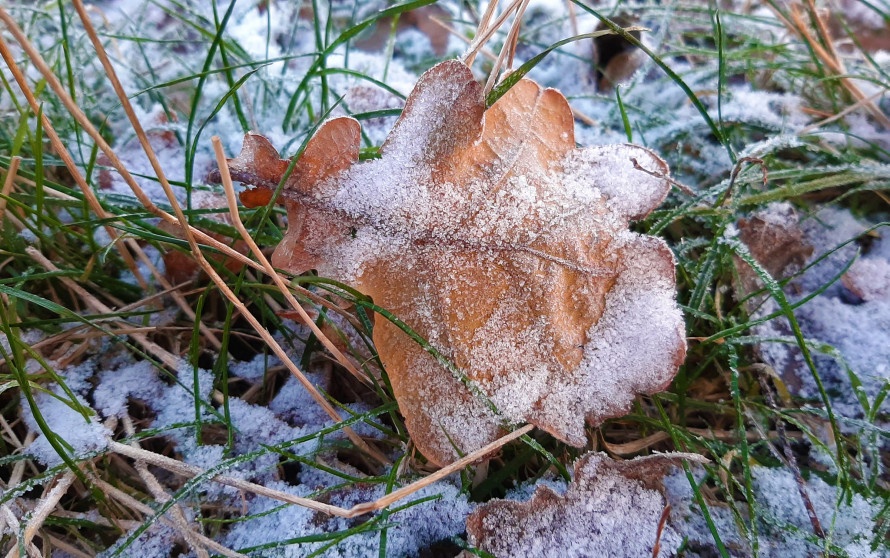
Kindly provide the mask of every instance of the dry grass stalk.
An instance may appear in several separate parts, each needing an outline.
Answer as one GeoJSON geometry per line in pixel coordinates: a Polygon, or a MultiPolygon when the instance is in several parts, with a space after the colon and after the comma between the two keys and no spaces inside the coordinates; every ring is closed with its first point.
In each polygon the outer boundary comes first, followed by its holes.
{"type": "Polygon", "coordinates": [[[887,94],[887,90],[879,91],[868,97],[848,106],[836,114],[827,117],[804,128],[797,133],[800,136],[806,135],[830,123],[841,119],[847,115],[860,109],[867,106],[869,103],[873,103],[879,98],[887,94]]]}
{"type": "Polygon", "coordinates": [[[494,7],[499,2],[493,1],[491,2],[488,9],[480,22],[476,32],[476,36],[468,48],[467,52],[461,57],[462,61],[469,66],[472,64],[478,51],[483,47],[524,0],[513,0],[490,26],[488,24],[493,14],[494,7]]]}
{"type": "MultiPolygon", "coordinates": [[[[479,50],[487,39],[483,39],[483,30],[489,29],[489,24],[496,8],[499,2],[495,0],[489,2],[483,15],[480,19],[477,27],[476,36],[469,46],[467,52],[463,55],[462,59],[468,66],[472,65],[479,50]]],[[[500,17],[506,17],[506,12],[500,17]]]]}
{"type": "MultiPolygon", "coordinates": [[[[462,32],[438,18],[431,16],[430,19],[433,23],[441,27],[449,33],[464,42],[469,46],[474,44],[474,41],[465,36],[462,32]]],[[[481,54],[488,59],[495,62],[498,57],[486,49],[478,45],[472,57],[467,63],[470,64],[477,54],[481,54]]]]}
{"type": "MultiPolygon", "coordinates": [[[[123,490],[99,478],[93,473],[88,472],[87,476],[91,482],[100,490],[108,496],[116,500],[128,509],[134,510],[147,517],[155,516],[156,512],[154,509],[135,498],[123,490]]],[[[243,555],[233,551],[200,533],[192,531],[191,536],[208,548],[225,556],[243,558],[243,555]]],[[[177,525],[170,519],[165,516],[161,516],[159,520],[172,527],[177,528],[177,525]]]]}
{"type": "Polygon", "coordinates": [[[48,494],[41,498],[32,512],[25,528],[23,537],[25,545],[29,545],[43,524],[57,505],[77,476],[71,471],[69,471],[57,480],[48,494]]]}
{"type": "MultiPolygon", "coordinates": [[[[226,161],[226,157],[219,136],[214,136],[211,140],[220,171],[221,183],[224,189],[231,220],[242,239],[247,245],[281,293],[292,307],[306,323],[314,323],[300,304],[293,295],[281,276],[274,268],[254,240],[240,218],[237,198],[226,161]]],[[[362,373],[337,350],[332,352],[337,359],[354,377],[363,382],[367,380],[366,376],[362,373]]],[[[321,338],[333,347],[332,343],[322,333],[321,338]]],[[[298,378],[302,384],[306,377],[301,374],[298,378]]],[[[306,384],[313,385],[306,380],[305,388],[311,390],[306,384]]]]}
{"type": "MultiPolygon", "coordinates": [[[[195,238],[197,230],[189,225],[187,219],[179,206],[178,201],[159,161],[139,121],[110,61],[86,12],[82,0],[72,1],[86,32],[92,43],[99,59],[106,71],[107,76],[119,99],[151,165],[176,215],[177,223],[182,229],[194,255],[205,271],[209,272],[210,265],[203,256],[195,238]]],[[[293,307],[327,350],[331,352],[341,365],[356,376],[360,375],[352,364],[320,330],[291,295],[289,299],[293,307]]],[[[259,269],[272,275],[277,275],[272,267],[265,261],[259,269]]],[[[257,258],[262,256],[259,252],[257,258]]]]}
{"type": "Polygon", "coordinates": [[[46,539],[49,541],[51,548],[60,550],[75,558],[94,558],[95,554],[90,554],[70,544],[63,540],[48,534],[46,539]]]}
{"type": "MultiPolygon", "coordinates": [[[[507,65],[509,67],[512,65],[513,53],[516,41],[518,41],[519,31],[523,14],[528,4],[528,0],[522,0],[520,4],[515,3],[511,6],[511,10],[515,4],[516,14],[512,22],[503,46],[485,84],[484,91],[486,95],[491,91],[498,79],[505,64],[505,60],[509,61],[507,65]]],[[[502,23],[504,21],[498,20],[502,23]]]]}
{"type": "Polygon", "coordinates": [[[94,558],[95,554],[88,553],[70,544],[63,540],[48,534],[47,539],[49,542],[51,548],[60,550],[75,558],[94,558]]]}
{"type": "MultiPolygon", "coordinates": [[[[147,266],[157,281],[166,290],[184,313],[195,320],[195,314],[184,298],[180,295],[157,269],[134,239],[121,237],[114,228],[109,225],[105,228],[131,272],[143,288],[148,291],[148,287],[133,259],[131,252],[135,254],[143,264],[147,266]],[[119,243],[123,238],[124,244],[119,243]]],[[[92,138],[102,138],[99,134],[64,90],[58,80],[5,10],[0,6],[0,18],[20,43],[22,47],[50,84],[70,111],[74,108],[72,115],[87,131],[92,138]]],[[[113,217],[104,210],[47,117],[43,115],[42,124],[54,150],[63,162],[99,219],[108,219],[113,217]]],[[[35,115],[39,112],[39,104],[20,69],[14,60],[6,42],[0,36],[0,52],[35,115]]],[[[204,324],[200,324],[201,333],[216,350],[221,348],[221,342],[210,333],[204,324]]]]}
{"type": "MultiPolygon", "coordinates": [[[[46,129],[48,137],[53,148],[69,170],[77,168],[73,160],[53,128],[47,116],[41,113],[38,103],[33,93],[27,85],[24,75],[19,69],[5,40],[0,36],[0,52],[6,63],[27,100],[34,114],[41,114],[41,124],[46,129]]],[[[72,174],[91,208],[99,218],[110,218],[79,172],[75,170],[72,174]]],[[[148,289],[148,283],[141,274],[132,256],[124,246],[118,245],[118,250],[123,260],[143,289],[148,289]]],[[[24,35],[6,11],[0,6],[0,18],[17,40],[26,39],[24,35]]],[[[104,228],[112,240],[118,239],[119,235],[113,227],[107,224],[104,228]]]]}
{"type": "MultiPolygon", "coordinates": [[[[146,210],[155,216],[170,224],[179,225],[178,218],[159,208],[145,193],[114,151],[64,88],[40,54],[4,8],[0,5],[0,18],[22,48],[29,60],[45,79],[71,116],[97,145],[146,210]]],[[[229,246],[198,229],[189,226],[185,229],[201,242],[219,251],[224,255],[254,269],[263,270],[260,265],[229,246]]],[[[21,71],[15,63],[8,45],[0,35],[0,51],[35,113],[39,106],[21,71]]],[[[48,136],[56,135],[50,124],[44,123],[48,136]]],[[[62,144],[59,153],[60,157],[68,153],[62,144]]],[[[72,172],[76,180],[80,171],[72,172]]],[[[67,167],[69,163],[63,158],[67,167]]]]}
{"type": "MultiPolygon", "coordinates": [[[[622,443],[610,443],[603,436],[602,443],[604,448],[611,454],[623,457],[633,455],[662,442],[670,440],[670,433],[663,431],[659,431],[640,439],[622,443]]],[[[739,439],[738,432],[733,430],[717,430],[701,428],[687,427],[687,432],[708,440],[734,441],[739,439]]],[[[750,442],[757,442],[760,438],[760,434],[756,432],[747,432],[745,438],[750,442]]],[[[790,432],[785,435],[790,438],[803,438],[804,434],[800,432],[790,432]]],[[[779,435],[776,430],[764,433],[774,439],[779,435]]]]}
{"type": "MultiPolygon", "coordinates": [[[[197,534],[192,530],[181,506],[177,503],[171,507],[170,514],[174,523],[188,544],[199,558],[210,558],[205,545],[193,535],[197,534]]],[[[149,470],[145,461],[136,459],[135,468],[146,487],[158,503],[165,504],[170,501],[171,497],[157,479],[149,470]]],[[[136,433],[132,420],[128,417],[124,417],[123,422],[126,434],[131,437],[136,433]]],[[[226,556],[243,556],[227,549],[226,556]]],[[[135,448],[141,449],[137,441],[131,441],[130,445],[135,448]]]]}
{"type": "MultiPolygon", "coordinates": [[[[776,431],[778,435],[771,439],[778,441],[782,450],[780,458],[791,471],[798,487],[798,491],[808,515],[814,533],[821,539],[826,539],[826,534],[810,497],[806,482],[803,478],[798,464],[787,438],[784,421],[779,417],[776,421],[776,431]]],[[[769,384],[768,375],[759,374],[758,379],[768,406],[777,411],[779,408],[777,404],[774,391],[769,384]]]]}
{"type": "MultiPolygon", "coordinates": [[[[129,335],[150,354],[172,370],[176,370],[180,367],[182,362],[180,358],[161,347],[152,341],[143,333],[139,331],[130,331],[129,335]]],[[[89,292],[69,277],[59,277],[59,281],[76,294],[94,312],[104,314],[114,314],[113,310],[97,299],[89,292]]],[[[57,267],[36,248],[30,246],[26,248],[26,253],[47,271],[60,271],[57,267]]]]}
{"type": "MultiPolygon", "coordinates": [[[[334,408],[290,358],[281,346],[253,315],[249,311],[198,250],[195,256],[201,266],[228,299],[244,316],[275,354],[326,413],[338,423],[344,421],[334,408]]],[[[293,296],[251,237],[250,234],[241,222],[228,165],[219,138],[214,138],[213,145],[219,167],[221,180],[226,191],[226,197],[229,202],[229,209],[232,213],[232,221],[250,248],[260,260],[266,271],[281,291],[288,296],[288,300],[308,323],[314,323],[293,296]]],[[[381,453],[367,444],[350,428],[344,428],[345,433],[353,443],[373,457],[380,463],[388,463],[388,459],[381,453]]],[[[319,340],[328,339],[318,329],[319,340]]],[[[346,360],[338,350],[336,353],[346,360]]]]}
{"type": "Polygon", "coordinates": [[[875,104],[873,99],[868,96],[858,87],[853,79],[847,76],[847,72],[842,58],[834,47],[834,41],[828,28],[825,19],[816,7],[814,0],[806,0],[805,7],[800,1],[790,4],[790,19],[783,14],[772,4],[768,4],[775,15],[791,33],[795,34],[810,47],[812,51],[826,69],[836,76],[844,87],[856,101],[855,105],[864,107],[871,116],[886,129],[890,129],[890,118],[875,104]],[[804,17],[807,16],[815,29],[815,33],[804,17]]]}
{"type": "Polygon", "coordinates": [[[515,18],[514,19],[505,44],[507,48],[507,69],[508,71],[512,70],[514,61],[516,48],[518,43],[520,28],[521,30],[522,19],[529,3],[529,0],[525,0],[519,9],[515,18]]]}
{"type": "MultiPolygon", "coordinates": [[[[225,475],[214,475],[210,480],[242,490],[284,502],[293,504],[338,517],[352,518],[383,509],[392,504],[484,458],[510,442],[530,432],[535,427],[526,425],[442,468],[434,473],[374,501],[359,504],[347,509],[267,488],[260,485],[225,475]]],[[[146,462],[180,475],[190,478],[206,474],[206,470],[158,454],[109,440],[108,448],[115,453],[146,462]]]]}
{"type": "MultiPolygon", "coordinates": [[[[8,531],[12,533],[21,533],[23,528],[8,504],[4,504],[0,506],[0,531],[8,531]]],[[[19,553],[20,548],[24,548],[26,553],[29,558],[42,558],[42,554],[38,548],[32,542],[25,544],[24,541],[18,541],[21,543],[13,546],[7,554],[7,558],[15,558],[22,555],[19,553]]]]}
{"type": "Polygon", "coordinates": [[[572,34],[576,36],[579,35],[579,28],[577,15],[575,5],[571,0],[565,0],[566,8],[569,18],[572,34]]]}
{"type": "Polygon", "coordinates": [[[6,172],[6,176],[2,188],[2,197],[0,197],[0,214],[4,214],[6,210],[7,200],[12,190],[22,158],[19,156],[14,156],[11,160],[6,172]]]}

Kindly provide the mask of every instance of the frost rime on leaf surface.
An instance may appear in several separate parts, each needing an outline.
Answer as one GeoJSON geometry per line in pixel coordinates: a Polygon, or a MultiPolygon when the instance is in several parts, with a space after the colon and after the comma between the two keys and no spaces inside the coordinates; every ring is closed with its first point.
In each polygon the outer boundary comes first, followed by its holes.
{"type": "MultiPolygon", "coordinates": [[[[667,165],[648,149],[627,145],[575,149],[573,115],[562,93],[523,79],[486,111],[482,89],[464,63],[448,60],[421,76],[397,123],[380,150],[381,158],[357,164],[361,130],[355,120],[343,117],[326,121],[311,139],[286,182],[282,196],[288,210],[289,230],[273,256],[274,265],[298,274],[310,270],[354,285],[401,319],[445,357],[486,397],[477,397],[464,383],[394,324],[378,318],[373,338],[414,442],[430,460],[441,465],[496,439],[507,423],[530,422],[573,446],[586,444],[584,421],[595,424],[626,411],[635,395],[665,389],[686,353],[683,320],[674,300],[674,257],[662,240],[627,231],[628,221],[642,218],[663,201],[669,189],[667,165]]],[[[246,205],[265,204],[288,166],[264,137],[248,133],[240,156],[228,162],[234,178],[259,187],[241,197],[246,205]]]]}
{"type": "Polygon", "coordinates": [[[505,500],[495,500],[482,505],[471,514],[467,522],[469,542],[481,550],[498,557],[552,557],[624,556],[631,557],[652,556],[657,540],[661,550],[659,556],[673,555],[682,540],[670,525],[665,525],[659,539],[658,529],[666,504],[662,479],[672,466],[680,462],[670,455],[656,455],[623,462],[613,461],[602,454],[590,453],[576,461],[574,479],[563,497],[545,487],[539,488],[530,501],[523,503],[505,500]]]}

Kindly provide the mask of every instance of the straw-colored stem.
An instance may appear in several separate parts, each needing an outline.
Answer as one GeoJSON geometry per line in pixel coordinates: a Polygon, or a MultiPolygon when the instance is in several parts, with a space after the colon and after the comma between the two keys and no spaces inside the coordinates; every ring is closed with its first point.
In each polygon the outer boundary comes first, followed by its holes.
{"type": "MultiPolygon", "coordinates": [[[[143,333],[133,331],[130,335],[138,344],[172,370],[176,370],[180,368],[182,361],[178,356],[172,354],[152,341],[143,333]]],[[[77,294],[94,312],[104,314],[114,314],[113,310],[100,301],[69,277],[60,276],[58,279],[68,288],[77,294]]],[[[57,267],[36,248],[30,246],[25,249],[27,254],[45,269],[49,271],[60,271],[57,267]]]]}
{"type": "Polygon", "coordinates": [[[11,192],[22,158],[19,156],[14,156],[11,160],[6,172],[6,176],[2,188],[2,197],[0,197],[0,216],[5,212],[8,198],[11,192]]]}
{"type": "MultiPolygon", "coordinates": [[[[66,92],[56,77],[5,10],[0,5],[0,18],[59,97],[69,112],[112,160],[120,165],[117,169],[123,177],[126,170],[114,154],[96,129],[66,92]]],[[[125,238],[123,246],[118,242],[121,238],[113,227],[108,224],[105,228],[113,242],[117,244],[121,256],[142,287],[148,291],[148,286],[135,263],[131,251],[151,270],[154,276],[164,289],[171,291],[171,297],[188,317],[195,319],[194,312],[183,297],[175,291],[163,275],[157,270],[133,238],[125,238]]],[[[112,217],[103,208],[46,115],[42,115],[42,125],[56,154],[60,157],[98,218],[107,220],[112,217]]],[[[6,43],[0,35],[0,53],[6,62],[9,69],[35,114],[39,113],[39,103],[28,85],[24,75],[14,60],[6,43]]],[[[199,324],[201,332],[212,346],[217,349],[221,348],[221,342],[211,334],[204,324],[199,324]]],[[[131,187],[141,192],[132,177],[127,173],[131,187]]],[[[156,207],[157,212],[167,214],[156,207]]]]}
{"type": "MultiPolygon", "coordinates": [[[[280,501],[297,505],[338,517],[351,518],[382,509],[482,459],[512,441],[528,433],[533,429],[533,425],[526,425],[473,452],[430,475],[393,492],[375,501],[358,504],[347,509],[300,497],[222,474],[213,476],[209,479],[225,485],[280,501]]],[[[139,459],[180,475],[190,478],[205,474],[206,470],[158,454],[109,440],[108,449],[114,452],[135,459],[139,459]]]]}
{"type": "MultiPolygon", "coordinates": [[[[221,179],[226,195],[233,224],[263,266],[265,270],[288,301],[306,323],[314,323],[290,292],[284,282],[253,240],[240,219],[234,190],[219,137],[213,137],[212,142],[219,166],[221,179]]],[[[258,333],[279,358],[329,416],[338,422],[342,421],[335,409],[292,361],[276,341],[248,311],[220,278],[217,282],[215,271],[204,268],[212,276],[229,300],[239,308],[258,333]]],[[[374,457],[379,463],[388,463],[386,457],[359,438],[352,429],[346,428],[345,432],[354,443],[374,457]]],[[[342,354],[334,349],[339,361],[347,361],[342,354]]],[[[355,376],[361,376],[350,362],[348,369],[352,370],[355,376]]],[[[328,340],[319,331],[319,339],[328,340]]]]}

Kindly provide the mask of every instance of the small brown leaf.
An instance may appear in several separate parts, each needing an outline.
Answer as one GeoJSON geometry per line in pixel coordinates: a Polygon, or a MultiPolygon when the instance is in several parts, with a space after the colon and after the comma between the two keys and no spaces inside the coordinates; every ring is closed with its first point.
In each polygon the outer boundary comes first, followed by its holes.
{"type": "Polygon", "coordinates": [[[798,223],[798,217],[793,207],[787,204],[774,206],[770,211],[761,212],[739,220],[739,237],[749,249],[752,255],[774,278],[781,279],[791,272],[797,271],[807,260],[812,255],[813,249],[806,241],[798,223]]]}
{"type": "MultiPolygon", "coordinates": [[[[458,369],[461,379],[393,323],[378,319],[373,338],[415,445],[434,463],[442,464],[495,440],[509,423],[530,422],[576,447],[586,444],[585,421],[595,424],[626,411],[637,393],[651,393],[666,388],[685,354],[684,324],[674,301],[674,259],[664,241],[628,231],[628,220],[642,218],[663,201],[669,189],[667,165],[648,149],[627,145],[575,149],[572,112],[562,94],[523,79],[486,111],[482,90],[465,64],[449,60],[434,67],[420,78],[392,132],[380,149],[381,158],[356,165],[360,128],[351,118],[336,118],[322,125],[297,163],[281,194],[288,209],[289,231],[272,258],[274,265],[298,274],[316,268],[320,274],[353,284],[406,323],[458,369]]],[[[230,165],[239,179],[269,189],[285,168],[269,144],[249,135],[245,149],[230,165]]]]}
{"type": "MultiPolygon", "coordinates": [[[[595,78],[598,91],[610,91],[616,86],[629,80],[632,76],[643,64],[645,57],[639,49],[620,35],[612,34],[606,34],[593,39],[594,51],[595,78]]],[[[627,15],[612,16],[612,21],[623,27],[628,27],[636,23],[633,18],[627,15]]],[[[609,28],[600,21],[595,30],[602,31],[609,28]]],[[[630,35],[639,40],[641,36],[639,31],[631,31],[630,35]]]]}
{"type": "Polygon", "coordinates": [[[573,480],[562,497],[547,487],[539,487],[528,502],[494,500],[479,506],[467,519],[467,530],[470,544],[497,557],[552,556],[622,556],[633,557],[670,555],[680,544],[681,538],[664,518],[669,513],[663,485],[664,476],[683,459],[701,459],[687,454],[655,455],[627,461],[613,461],[602,454],[590,453],[576,461],[573,480]],[[662,550],[654,555],[656,547],[662,550]]]}

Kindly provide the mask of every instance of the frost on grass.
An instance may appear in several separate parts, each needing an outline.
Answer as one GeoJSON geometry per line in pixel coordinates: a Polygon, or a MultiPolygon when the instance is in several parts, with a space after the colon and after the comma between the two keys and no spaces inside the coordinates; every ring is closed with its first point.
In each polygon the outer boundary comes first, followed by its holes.
{"type": "MultiPolygon", "coordinates": [[[[88,419],[65,401],[67,395],[54,391],[54,395],[40,392],[34,395],[35,402],[53,435],[71,448],[72,456],[81,456],[104,449],[107,444],[107,437],[111,432],[99,422],[95,414],[88,419]]],[[[63,463],[62,459],[45,435],[41,434],[25,451],[45,465],[52,467],[63,463]]],[[[34,432],[41,432],[29,407],[25,406],[23,416],[29,428],[34,432]]],[[[88,412],[92,410],[82,401],[77,402],[88,412]]]]}
{"type": "MultiPolygon", "coordinates": [[[[824,530],[831,547],[814,534],[809,516],[793,473],[786,468],[752,467],[752,487],[757,513],[753,527],[746,508],[736,507],[742,512],[745,531],[740,531],[739,517],[724,503],[709,503],[709,514],[722,541],[733,556],[745,557],[754,555],[753,547],[756,542],[759,556],[780,558],[790,556],[849,556],[858,558],[886,556],[883,550],[871,551],[871,543],[876,536],[874,519],[879,513],[883,503],[877,499],[870,501],[856,493],[839,499],[838,489],[813,475],[802,485],[824,530]],[[757,540],[752,539],[756,531],[757,540]]],[[[690,556],[711,556],[717,553],[713,538],[697,504],[686,476],[680,471],[667,476],[664,481],[667,498],[672,507],[671,524],[679,535],[687,539],[687,550],[690,556]]],[[[704,473],[701,468],[694,468],[693,473],[699,482],[704,473]]]]}
{"type": "MultiPolygon", "coordinates": [[[[380,149],[381,158],[357,165],[360,125],[347,117],[326,121],[312,138],[287,181],[283,195],[288,211],[289,230],[273,256],[273,264],[298,274],[316,268],[320,274],[354,284],[432,345],[427,350],[391,321],[377,319],[373,338],[414,442],[431,461],[442,464],[496,439],[507,423],[530,422],[575,447],[586,444],[585,421],[594,424],[625,412],[636,394],[664,390],[685,355],[684,324],[675,303],[674,257],[662,240],[629,232],[628,221],[643,218],[664,200],[670,188],[667,165],[649,150],[627,144],[576,150],[572,112],[562,94],[523,79],[487,111],[480,86],[464,64],[454,61],[438,64],[419,79],[400,118],[380,149]]],[[[228,163],[234,178],[259,187],[241,196],[246,205],[266,204],[288,165],[263,136],[248,134],[240,155],[228,163]]]]}
{"type": "MultiPolygon", "coordinates": [[[[464,533],[466,517],[473,508],[452,478],[424,488],[396,506],[396,510],[387,516],[378,515],[356,519],[333,518],[296,506],[283,506],[267,499],[247,497],[244,517],[225,535],[222,543],[253,556],[274,556],[278,558],[299,558],[313,553],[328,558],[361,558],[378,554],[382,539],[381,532],[385,530],[387,556],[417,556],[436,544],[464,533]],[[360,525],[367,527],[347,537],[342,532],[360,525]]],[[[312,491],[338,484],[341,480],[308,467],[297,487],[278,482],[271,483],[269,487],[308,498],[312,491]]],[[[365,485],[359,483],[346,490],[330,492],[330,502],[341,507],[348,507],[385,496],[385,484],[365,485]]]]}
{"type": "MultiPolygon", "coordinates": [[[[888,229],[884,226],[866,234],[869,224],[861,222],[844,209],[826,208],[803,220],[786,204],[777,204],[761,212],[742,224],[741,237],[761,264],[777,278],[790,276],[805,265],[814,264],[787,285],[786,292],[790,302],[802,299],[827,286],[823,292],[795,310],[795,315],[813,351],[817,369],[830,397],[835,411],[845,418],[860,419],[868,413],[861,400],[873,401],[890,380],[890,350],[886,332],[890,330],[890,242],[888,229]],[[753,231],[757,222],[766,223],[759,228],[776,232],[785,240],[773,239],[763,243],[753,231]],[[851,261],[852,265],[838,280],[838,276],[851,261]],[[854,380],[862,385],[857,391],[854,380]]],[[[758,349],[765,361],[779,373],[791,393],[818,403],[820,395],[814,379],[793,339],[789,323],[783,318],[778,318],[755,327],[755,334],[772,341],[761,343],[758,349]]],[[[766,316],[779,309],[773,300],[762,297],[753,312],[754,317],[766,316]]],[[[877,416],[890,413],[890,402],[884,400],[877,416]]],[[[758,284],[755,280],[748,288],[749,293],[758,284]]]]}
{"type": "Polygon", "coordinates": [[[676,456],[656,455],[624,462],[613,461],[602,454],[591,453],[576,461],[573,481],[563,495],[559,495],[548,487],[540,487],[528,502],[521,503],[503,500],[492,501],[482,505],[471,514],[467,524],[469,542],[479,549],[496,556],[526,557],[647,556],[672,556],[683,539],[670,525],[661,525],[667,502],[663,494],[662,479],[672,466],[680,463],[676,456]]]}
{"type": "MultiPolygon", "coordinates": [[[[154,366],[145,361],[133,362],[121,361],[115,368],[98,372],[98,383],[91,395],[102,418],[114,417],[122,418],[127,416],[134,401],[139,401],[155,415],[148,427],[164,434],[173,444],[182,461],[205,468],[216,467],[224,457],[226,447],[200,442],[196,430],[201,425],[221,424],[224,420],[223,411],[212,404],[213,375],[206,370],[183,366],[176,378],[170,384],[163,382],[154,366]]],[[[305,437],[310,431],[301,424],[291,424],[268,407],[252,404],[237,398],[230,398],[227,411],[233,431],[234,455],[256,452],[266,445],[282,444],[287,448],[287,441],[305,437]]],[[[234,476],[256,480],[273,478],[279,456],[273,452],[261,453],[257,458],[239,465],[237,469],[228,471],[234,476]]],[[[318,447],[316,439],[288,447],[288,451],[300,454],[313,453],[318,447]]],[[[232,367],[248,376],[257,374],[257,362],[243,362],[232,367]]],[[[318,429],[322,424],[312,422],[310,428],[318,429]]],[[[217,485],[210,484],[213,490],[226,490],[217,485]]]]}
{"type": "MultiPolygon", "coordinates": [[[[117,543],[106,550],[97,554],[98,558],[110,558],[116,556],[139,556],[139,558],[167,558],[171,556],[171,549],[175,548],[179,540],[180,534],[173,526],[156,521],[137,536],[136,531],[141,529],[141,525],[135,526],[120,538],[117,543]],[[135,539],[127,549],[120,550],[126,540],[135,535],[135,539]],[[138,552],[132,551],[138,548],[138,552]]],[[[55,557],[58,552],[52,553],[55,557]]]]}

